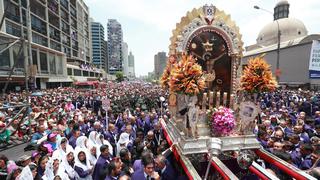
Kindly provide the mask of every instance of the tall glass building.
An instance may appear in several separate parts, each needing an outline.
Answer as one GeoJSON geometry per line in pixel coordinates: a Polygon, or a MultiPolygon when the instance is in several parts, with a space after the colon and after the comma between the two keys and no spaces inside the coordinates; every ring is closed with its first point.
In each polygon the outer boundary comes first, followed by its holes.
{"type": "Polygon", "coordinates": [[[93,64],[97,67],[106,71],[107,71],[106,60],[106,56],[105,58],[106,52],[106,50],[104,38],[104,28],[102,24],[98,22],[91,22],[91,28],[92,46],[92,60],[93,64]]]}
{"type": "Polygon", "coordinates": [[[115,19],[109,19],[107,24],[108,44],[108,48],[107,46],[108,52],[108,73],[110,74],[114,74],[119,71],[123,72],[123,59],[122,54],[123,56],[122,50],[123,34],[121,24],[115,19]]]}

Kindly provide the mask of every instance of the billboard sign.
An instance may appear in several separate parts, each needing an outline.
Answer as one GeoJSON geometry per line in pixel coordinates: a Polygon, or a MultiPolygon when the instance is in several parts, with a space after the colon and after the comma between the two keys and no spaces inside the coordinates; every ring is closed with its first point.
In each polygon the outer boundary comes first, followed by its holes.
{"type": "Polygon", "coordinates": [[[313,40],[313,41],[310,54],[309,69],[309,78],[314,79],[320,79],[320,41],[318,40],[313,40]]]}

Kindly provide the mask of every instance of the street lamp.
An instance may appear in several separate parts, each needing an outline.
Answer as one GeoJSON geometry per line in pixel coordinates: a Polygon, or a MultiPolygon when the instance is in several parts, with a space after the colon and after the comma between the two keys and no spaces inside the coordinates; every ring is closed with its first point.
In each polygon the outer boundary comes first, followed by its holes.
{"type": "Polygon", "coordinates": [[[163,117],[163,103],[165,100],[165,98],[161,96],[160,98],[159,98],[161,103],[161,107],[160,112],[161,110],[160,114],[161,118],[163,117]]]}
{"type": "MultiPolygon", "coordinates": [[[[278,20],[273,20],[276,21],[277,25],[277,57],[276,66],[276,70],[275,75],[276,73],[276,79],[279,84],[280,72],[281,74],[281,72],[279,68],[280,51],[280,43],[281,33],[278,20]]],[[[254,8],[260,10],[264,11],[273,15],[274,14],[270,11],[260,7],[256,5],[255,4],[254,8]]]]}

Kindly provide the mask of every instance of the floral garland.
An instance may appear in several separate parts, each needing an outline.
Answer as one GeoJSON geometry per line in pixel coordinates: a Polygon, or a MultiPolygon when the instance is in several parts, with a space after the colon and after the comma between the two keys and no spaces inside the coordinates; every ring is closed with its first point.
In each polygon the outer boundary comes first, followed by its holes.
{"type": "Polygon", "coordinates": [[[214,111],[211,118],[212,122],[212,132],[217,136],[222,136],[229,135],[235,126],[235,119],[232,110],[228,108],[220,106],[219,108],[215,109],[214,110],[214,111]]]}
{"type": "Polygon", "coordinates": [[[240,89],[243,90],[248,93],[268,92],[273,91],[276,89],[277,83],[275,79],[272,75],[272,73],[270,69],[270,65],[264,60],[264,55],[262,55],[257,57],[249,59],[248,64],[245,68],[243,72],[243,74],[240,80],[241,86],[240,84],[240,89]]]}
{"type": "Polygon", "coordinates": [[[171,70],[169,85],[170,91],[179,93],[184,94],[192,95],[196,95],[203,91],[205,87],[205,81],[202,75],[203,75],[201,66],[195,62],[195,60],[191,55],[189,56],[183,54],[181,60],[177,63],[174,64],[172,69],[171,70]]]}

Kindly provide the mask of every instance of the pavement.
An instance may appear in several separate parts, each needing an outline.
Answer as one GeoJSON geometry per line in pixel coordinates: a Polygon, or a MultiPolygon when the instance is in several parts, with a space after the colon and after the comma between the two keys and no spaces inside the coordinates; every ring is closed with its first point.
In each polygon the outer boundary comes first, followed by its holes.
{"type": "Polygon", "coordinates": [[[13,160],[16,161],[20,157],[24,155],[31,155],[32,151],[26,151],[25,153],[24,149],[27,145],[29,143],[24,143],[22,144],[13,146],[6,149],[0,151],[0,154],[2,154],[6,156],[9,160],[13,160]]]}

